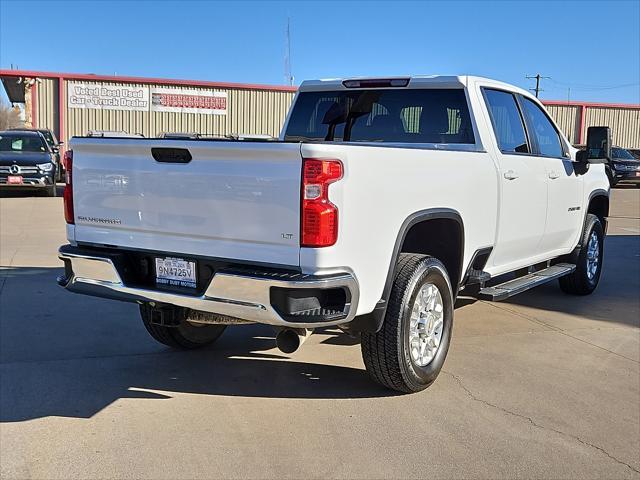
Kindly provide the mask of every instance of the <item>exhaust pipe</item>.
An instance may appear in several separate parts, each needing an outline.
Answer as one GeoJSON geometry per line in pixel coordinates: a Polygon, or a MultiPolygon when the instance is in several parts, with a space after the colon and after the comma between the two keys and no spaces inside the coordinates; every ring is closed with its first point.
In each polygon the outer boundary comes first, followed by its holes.
{"type": "Polygon", "coordinates": [[[293,353],[307,340],[314,330],[301,328],[301,329],[284,328],[277,333],[276,340],[276,347],[282,352],[288,354],[293,353]]]}

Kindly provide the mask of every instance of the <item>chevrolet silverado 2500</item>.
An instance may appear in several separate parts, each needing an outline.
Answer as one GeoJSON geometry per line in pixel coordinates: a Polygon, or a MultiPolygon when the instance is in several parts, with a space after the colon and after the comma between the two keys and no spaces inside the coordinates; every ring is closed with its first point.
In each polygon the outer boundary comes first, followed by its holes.
{"type": "Polygon", "coordinates": [[[591,128],[586,151],[576,152],[536,98],[523,90],[497,81],[467,76],[364,78],[304,82],[297,93],[280,138],[235,140],[213,139],[73,138],[66,160],[68,178],[64,196],[68,243],[59,249],[66,270],[58,283],[73,292],[138,303],[144,326],[156,340],[176,348],[197,348],[214,342],[228,325],[251,322],[273,325],[278,331],[275,342],[285,353],[293,352],[314,328],[336,326],[361,339],[363,362],[374,381],[403,393],[422,390],[433,382],[442,368],[450,343],[455,301],[459,293],[495,302],[556,278],[565,293],[585,295],[596,289],[602,268],[604,235],[609,205],[609,186],[604,167],[611,150],[608,127],[591,128]]]}

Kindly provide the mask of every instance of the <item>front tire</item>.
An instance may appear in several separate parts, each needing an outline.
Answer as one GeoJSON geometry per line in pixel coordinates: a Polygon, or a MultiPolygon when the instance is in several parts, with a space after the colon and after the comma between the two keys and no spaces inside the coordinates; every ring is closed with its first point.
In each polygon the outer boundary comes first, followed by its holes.
{"type": "Polygon", "coordinates": [[[180,321],[177,326],[165,326],[156,324],[151,321],[153,309],[151,306],[144,304],[140,306],[140,313],[145,327],[151,336],[157,341],[172,348],[184,350],[195,349],[204,347],[213,343],[221,336],[227,325],[215,325],[193,324],[186,320],[184,309],[177,309],[175,314],[179,315],[180,321]]]}
{"type": "Polygon", "coordinates": [[[453,320],[453,291],[445,266],[438,260],[429,256],[413,254],[401,254],[396,268],[396,272],[383,325],[378,333],[363,333],[361,343],[362,355],[367,371],[374,381],[388,388],[406,393],[422,391],[435,381],[444,363],[450,342],[453,320]]]}
{"type": "Polygon", "coordinates": [[[612,167],[606,166],[605,171],[609,181],[610,185],[611,188],[615,187],[618,182],[615,176],[615,172],[610,168],[612,167]]]}
{"type": "Polygon", "coordinates": [[[559,283],[561,290],[566,293],[576,295],[587,295],[592,293],[598,285],[602,269],[603,260],[604,234],[603,226],[598,217],[592,214],[587,214],[580,245],[582,246],[571,255],[568,262],[576,264],[576,270],[571,274],[560,278],[559,283]]]}

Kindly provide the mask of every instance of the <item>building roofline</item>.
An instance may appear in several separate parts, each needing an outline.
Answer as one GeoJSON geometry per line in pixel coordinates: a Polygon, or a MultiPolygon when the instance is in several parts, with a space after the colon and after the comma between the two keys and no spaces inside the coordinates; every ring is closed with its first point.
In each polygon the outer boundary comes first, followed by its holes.
{"type": "Polygon", "coordinates": [[[111,75],[84,74],[78,73],[66,73],[42,71],[22,70],[14,70],[0,69],[0,77],[33,77],[50,78],[72,80],[84,80],[126,83],[149,84],[165,84],[170,85],[203,87],[232,89],[255,90],[262,90],[288,92],[296,92],[298,88],[294,86],[255,84],[227,82],[219,82],[195,80],[143,77],[111,75]]]}
{"type": "MultiPolygon", "coordinates": [[[[187,86],[217,88],[290,92],[298,92],[298,86],[256,84],[229,82],[220,82],[196,80],[149,77],[124,76],[116,75],[106,75],[41,71],[0,69],[0,77],[36,77],[72,80],[106,81],[106,82],[148,84],[164,84],[180,86],[187,86]]],[[[539,100],[545,105],[568,106],[600,108],[623,108],[640,109],[640,104],[595,102],[556,100],[546,100],[539,100]]],[[[421,78],[419,75],[411,78],[421,78]]],[[[484,77],[473,77],[480,79],[484,77]]]]}
{"type": "Polygon", "coordinates": [[[545,105],[566,106],[587,107],[596,108],[600,107],[603,108],[621,108],[640,109],[640,104],[615,103],[595,102],[576,101],[556,100],[546,100],[542,99],[540,101],[545,105]]]}

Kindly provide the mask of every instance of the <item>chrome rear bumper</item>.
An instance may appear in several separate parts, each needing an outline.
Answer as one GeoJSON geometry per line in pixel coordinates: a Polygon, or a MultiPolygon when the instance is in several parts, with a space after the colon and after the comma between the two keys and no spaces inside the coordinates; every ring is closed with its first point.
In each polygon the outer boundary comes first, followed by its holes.
{"type": "Polygon", "coordinates": [[[94,296],[131,302],[144,303],[153,302],[224,315],[258,323],[299,328],[312,328],[344,324],[353,320],[357,309],[359,294],[358,283],[352,274],[345,272],[324,276],[314,276],[302,274],[278,274],[257,272],[253,274],[219,271],[214,274],[203,295],[189,295],[159,290],[127,286],[110,258],[82,253],[73,253],[63,247],[59,250],[59,258],[65,262],[67,274],[59,279],[58,283],[69,291],[94,296]],[[292,319],[289,314],[286,319],[272,306],[271,291],[273,287],[288,289],[344,289],[348,294],[342,315],[333,315],[329,318],[307,317],[303,315],[292,319]]]}

